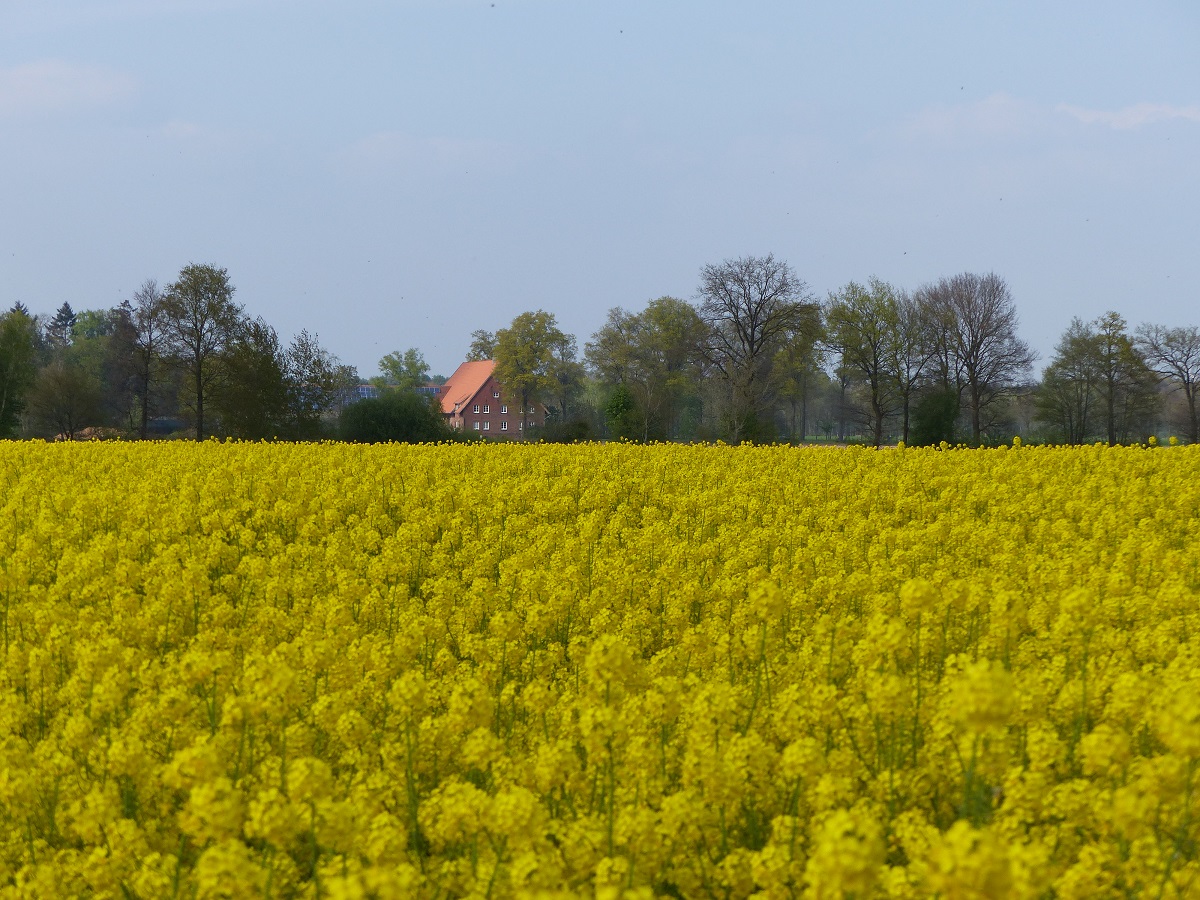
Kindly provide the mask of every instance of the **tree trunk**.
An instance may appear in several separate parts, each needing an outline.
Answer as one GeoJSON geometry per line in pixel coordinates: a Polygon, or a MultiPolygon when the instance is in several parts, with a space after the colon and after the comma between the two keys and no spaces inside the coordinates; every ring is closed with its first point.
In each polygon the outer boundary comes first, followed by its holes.
{"type": "Polygon", "coordinates": [[[197,364],[195,371],[196,405],[196,436],[195,440],[199,442],[203,440],[204,426],[204,407],[203,384],[203,374],[201,366],[197,364]]]}
{"type": "Polygon", "coordinates": [[[148,368],[142,379],[140,421],[139,436],[142,441],[147,440],[148,434],[148,404],[149,382],[149,372],[148,368]]]}
{"type": "Polygon", "coordinates": [[[807,415],[808,403],[809,381],[806,371],[802,380],[801,407],[800,432],[800,441],[805,443],[807,432],[807,415]]]}
{"type": "Polygon", "coordinates": [[[845,443],[846,425],[846,394],[847,384],[845,380],[841,378],[840,383],[840,392],[838,414],[839,419],[838,424],[838,443],[845,443]]]}
{"type": "Polygon", "coordinates": [[[972,384],[971,394],[972,402],[972,425],[973,441],[975,446],[979,446],[981,439],[981,425],[980,392],[976,386],[972,384]]]}
{"type": "Polygon", "coordinates": [[[1196,443],[1200,438],[1200,422],[1197,417],[1196,388],[1196,384],[1185,384],[1185,395],[1189,412],[1189,432],[1187,439],[1189,443],[1196,443]]]}
{"type": "Polygon", "coordinates": [[[1112,446],[1116,444],[1115,398],[1115,386],[1110,382],[1106,400],[1107,412],[1107,440],[1109,445],[1112,446]]]}

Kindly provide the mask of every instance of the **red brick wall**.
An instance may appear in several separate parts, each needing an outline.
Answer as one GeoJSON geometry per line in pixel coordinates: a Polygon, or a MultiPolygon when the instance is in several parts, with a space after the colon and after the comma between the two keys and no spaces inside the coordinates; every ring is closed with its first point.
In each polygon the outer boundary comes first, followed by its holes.
{"type": "MultiPolygon", "coordinates": [[[[493,378],[489,378],[480,391],[459,413],[458,419],[452,419],[452,424],[462,430],[494,438],[522,439],[524,435],[521,428],[522,420],[519,401],[513,402],[493,378]]],[[[529,413],[525,418],[530,426],[543,426],[545,422],[545,407],[535,403],[536,412],[529,413]]]]}

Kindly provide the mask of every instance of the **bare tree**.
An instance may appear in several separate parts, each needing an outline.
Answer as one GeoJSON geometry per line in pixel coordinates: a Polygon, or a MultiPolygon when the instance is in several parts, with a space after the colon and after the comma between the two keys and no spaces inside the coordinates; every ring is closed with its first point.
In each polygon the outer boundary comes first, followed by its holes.
{"type": "Polygon", "coordinates": [[[893,357],[891,367],[902,415],[901,439],[907,443],[910,439],[910,422],[914,398],[921,383],[925,380],[937,354],[934,311],[924,293],[911,294],[902,290],[896,297],[895,339],[892,343],[893,357]]]}
{"type": "Polygon", "coordinates": [[[1160,377],[1170,381],[1184,396],[1187,411],[1186,438],[1189,443],[1200,442],[1200,420],[1198,420],[1197,395],[1200,390],[1200,329],[1195,326],[1169,328],[1161,325],[1144,324],[1137,329],[1135,342],[1150,368],[1160,377]]]}
{"type": "Polygon", "coordinates": [[[152,389],[166,349],[166,321],[163,295],[155,279],[148,279],[133,293],[132,302],[124,300],[119,308],[129,325],[133,353],[135,393],[138,399],[139,413],[138,435],[144,441],[148,435],[148,424],[154,404],[152,389]]]}
{"type": "Polygon", "coordinates": [[[193,394],[190,399],[195,417],[196,441],[204,440],[205,431],[205,399],[221,377],[221,355],[238,334],[242,319],[242,310],[233,300],[234,288],[229,282],[227,270],[211,265],[190,264],[181,270],[178,280],[167,287],[163,300],[163,306],[168,344],[186,370],[193,394]]]}
{"type": "Polygon", "coordinates": [[[1005,281],[993,273],[981,276],[969,272],[943,279],[924,290],[937,308],[937,315],[944,339],[942,343],[943,377],[948,380],[951,370],[958,376],[960,395],[965,395],[970,416],[973,443],[979,443],[986,426],[992,424],[989,415],[998,402],[1016,389],[1036,358],[1036,354],[1017,335],[1018,320],[1012,296],[1005,281]]]}
{"type": "Polygon", "coordinates": [[[809,293],[808,288],[787,263],[770,254],[765,257],[742,257],[703,267],[697,296],[700,316],[706,326],[706,333],[699,347],[701,353],[727,384],[729,403],[728,427],[731,439],[736,442],[759,432],[771,381],[770,372],[775,353],[792,332],[815,327],[819,319],[819,308],[809,293]]]}

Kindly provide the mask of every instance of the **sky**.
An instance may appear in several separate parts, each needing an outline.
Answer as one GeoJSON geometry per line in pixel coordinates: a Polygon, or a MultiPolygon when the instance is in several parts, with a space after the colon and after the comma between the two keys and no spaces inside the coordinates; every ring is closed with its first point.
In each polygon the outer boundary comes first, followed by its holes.
{"type": "Polygon", "coordinates": [[[502,328],[523,310],[546,309],[584,346],[613,306],[636,311],[658,295],[694,299],[703,265],[768,252],[789,262],[816,299],[873,275],[909,290],[958,272],[995,273],[1006,279],[1018,311],[1021,335],[1047,362],[1069,321],[1117,310],[1131,323],[1200,324],[1200,5],[1191,0],[1129,2],[865,2],[596,0],[0,0],[0,309],[20,300],[36,313],[114,307],[150,277],[166,285],[190,262],[225,267],[247,312],[273,324],[285,342],[303,328],[367,377],[387,352],[418,347],[436,373],[449,374],[466,354],[472,330],[502,328]]]}

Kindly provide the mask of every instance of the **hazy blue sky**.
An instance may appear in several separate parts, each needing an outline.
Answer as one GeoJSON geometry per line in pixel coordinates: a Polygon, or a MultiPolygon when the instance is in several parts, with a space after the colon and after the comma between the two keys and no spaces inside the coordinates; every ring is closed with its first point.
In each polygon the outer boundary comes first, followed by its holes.
{"type": "Polygon", "coordinates": [[[20,299],[36,312],[114,306],[149,276],[168,283],[188,261],[226,266],[243,304],[275,325],[285,340],[305,326],[365,376],[388,350],[419,346],[437,372],[449,373],[465,353],[472,329],[504,327],[520,311],[544,307],[584,344],[613,305],[636,309],[663,293],[692,298],[702,264],[769,251],[789,261],[817,296],[874,274],[906,289],[960,271],[997,272],[1013,289],[1025,338],[1046,357],[1073,315],[1089,318],[1114,308],[1132,322],[1200,323],[1200,5],[1193,0],[1129,2],[663,2],[656,0],[431,0],[408,2],[223,0],[0,0],[0,307],[20,299]]]}

